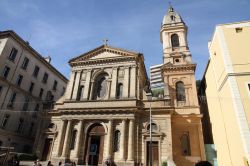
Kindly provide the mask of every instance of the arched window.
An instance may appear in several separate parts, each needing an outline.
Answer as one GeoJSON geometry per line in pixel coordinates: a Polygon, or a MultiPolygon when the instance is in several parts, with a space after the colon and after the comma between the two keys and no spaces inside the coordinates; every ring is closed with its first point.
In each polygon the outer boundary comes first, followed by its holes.
{"type": "Polygon", "coordinates": [[[117,91],[116,96],[117,99],[121,99],[122,97],[123,88],[123,84],[121,83],[119,83],[117,87],[117,91]]]}
{"type": "Polygon", "coordinates": [[[83,97],[84,90],[84,86],[80,86],[78,90],[77,98],[76,98],[78,101],[82,99],[83,97]]]}
{"type": "Polygon", "coordinates": [[[171,34],[171,41],[172,47],[179,47],[179,38],[177,34],[173,34],[172,36],[171,34]]]}
{"type": "Polygon", "coordinates": [[[114,136],[114,147],[113,148],[114,152],[115,152],[119,151],[120,145],[120,136],[121,134],[119,130],[116,130],[114,136]]]}
{"type": "Polygon", "coordinates": [[[75,147],[76,141],[77,130],[74,130],[72,136],[71,141],[70,148],[72,151],[75,147]]]}
{"type": "Polygon", "coordinates": [[[106,74],[102,74],[98,76],[95,81],[94,91],[93,96],[93,100],[102,99],[107,95],[108,89],[108,84],[107,79],[108,75],[106,74]]]}
{"type": "Polygon", "coordinates": [[[181,136],[180,141],[181,141],[182,155],[186,156],[190,156],[191,155],[190,144],[189,140],[189,136],[188,132],[186,133],[185,133],[181,136]]]}
{"type": "Polygon", "coordinates": [[[186,101],[185,91],[184,84],[184,83],[180,81],[181,82],[177,82],[176,85],[176,95],[177,101],[186,101]]]}
{"type": "MultiPolygon", "coordinates": [[[[157,125],[155,123],[151,123],[152,131],[157,131],[158,129],[157,125]]],[[[150,131],[150,124],[147,125],[147,130],[150,131]]]]}

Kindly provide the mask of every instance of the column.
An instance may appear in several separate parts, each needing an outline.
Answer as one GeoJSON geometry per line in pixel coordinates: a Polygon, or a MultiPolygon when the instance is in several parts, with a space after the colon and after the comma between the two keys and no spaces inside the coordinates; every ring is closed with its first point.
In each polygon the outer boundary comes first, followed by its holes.
{"type": "Polygon", "coordinates": [[[58,136],[58,145],[56,153],[57,157],[60,157],[62,149],[62,145],[65,137],[64,136],[66,124],[66,120],[62,120],[62,127],[58,136]]]}
{"type": "Polygon", "coordinates": [[[72,96],[72,100],[76,100],[78,94],[79,84],[80,83],[81,71],[77,71],[75,80],[73,93],[72,96]]]}
{"type": "Polygon", "coordinates": [[[124,119],[123,118],[122,123],[121,135],[120,144],[120,158],[123,162],[125,159],[125,147],[126,133],[126,120],[124,119]]]}
{"type": "Polygon", "coordinates": [[[130,119],[129,124],[129,129],[128,144],[128,159],[129,161],[133,161],[134,159],[134,119],[130,119]]]}
{"type": "Polygon", "coordinates": [[[124,79],[123,92],[123,96],[124,98],[128,98],[129,94],[129,68],[127,65],[124,70],[124,79]]]}
{"type": "Polygon", "coordinates": [[[116,67],[113,68],[112,76],[111,91],[110,99],[111,98],[116,98],[117,84],[117,74],[118,68],[116,67]]]}
{"type": "Polygon", "coordinates": [[[108,125],[108,129],[107,142],[107,148],[106,146],[107,150],[106,152],[107,156],[108,157],[112,155],[112,150],[113,152],[112,147],[113,139],[112,141],[113,133],[113,120],[110,120],[108,125]]]}
{"type": "Polygon", "coordinates": [[[83,134],[84,122],[82,119],[80,122],[80,125],[79,129],[77,133],[76,148],[75,154],[75,158],[78,158],[80,154],[80,147],[82,146],[83,134]]]}
{"type": "Polygon", "coordinates": [[[136,77],[137,79],[136,72],[136,66],[134,66],[131,68],[130,83],[130,98],[135,98],[136,96],[136,77]]]}
{"type": "Polygon", "coordinates": [[[91,70],[88,70],[87,72],[86,79],[84,87],[84,91],[83,98],[84,100],[88,100],[89,98],[89,92],[90,86],[91,74],[91,70]]]}
{"type": "Polygon", "coordinates": [[[73,70],[71,73],[69,82],[68,82],[66,91],[65,95],[67,100],[70,100],[71,99],[72,91],[73,86],[75,77],[75,73],[73,70]]]}
{"type": "Polygon", "coordinates": [[[63,148],[62,157],[67,157],[68,156],[69,148],[70,147],[69,144],[70,144],[71,130],[72,121],[70,120],[68,120],[67,128],[66,131],[64,143],[63,148]]]}

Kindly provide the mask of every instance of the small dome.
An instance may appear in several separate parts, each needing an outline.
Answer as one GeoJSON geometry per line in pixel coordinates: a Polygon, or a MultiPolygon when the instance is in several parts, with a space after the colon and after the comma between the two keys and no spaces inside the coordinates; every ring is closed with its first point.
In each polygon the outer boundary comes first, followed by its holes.
{"type": "Polygon", "coordinates": [[[164,16],[163,20],[162,25],[167,24],[177,23],[181,23],[182,22],[183,24],[183,21],[181,17],[178,13],[174,11],[173,6],[172,8],[171,4],[168,10],[168,13],[164,16]]]}

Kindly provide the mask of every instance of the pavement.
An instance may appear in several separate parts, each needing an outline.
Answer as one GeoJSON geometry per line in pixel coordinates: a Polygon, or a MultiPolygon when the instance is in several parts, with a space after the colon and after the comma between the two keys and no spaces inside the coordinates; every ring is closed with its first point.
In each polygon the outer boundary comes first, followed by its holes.
{"type": "MultiPolygon", "coordinates": [[[[20,161],[20,166],[34,166],[34,161],[20,161]]],[[[47,166],[48,161],[42,161],[39,163],[43,166],[47,166]]]]}

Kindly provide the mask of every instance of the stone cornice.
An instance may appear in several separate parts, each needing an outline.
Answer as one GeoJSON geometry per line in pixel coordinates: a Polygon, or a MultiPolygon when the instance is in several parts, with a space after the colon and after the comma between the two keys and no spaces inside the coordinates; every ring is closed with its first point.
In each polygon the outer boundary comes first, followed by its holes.
{"type": "Polygon", "coordinates": [[[136,61],[137,59],[137,57],[119,57],[115,58],[109,58],[97,59],[89,60],[81,61],[71,62],[71,66],[74,67],[74,66],[89,65],[98,64],[102,63],[103,64],[107,64],[121,62],[136,61]]]}
{"type": "Polygon", "coordinates": [[[190,64],[178,65],[166,64],[162,66],[163,71],[169,73],[177,72],[182,71],[195,71],[196,67],[196,64],[190,64]]]}

